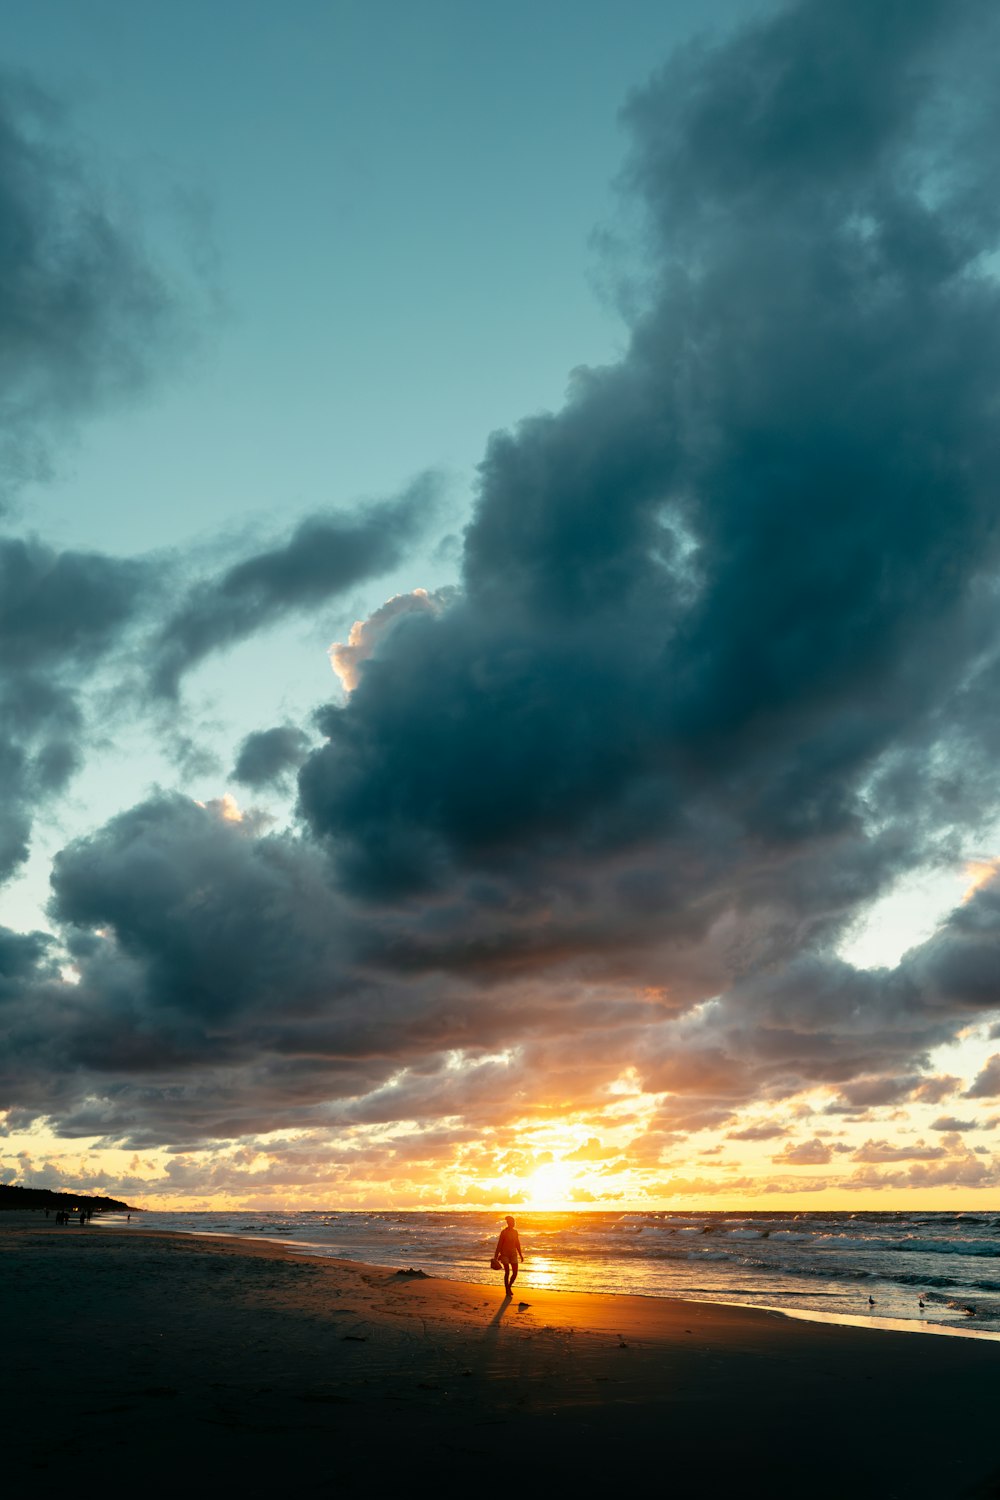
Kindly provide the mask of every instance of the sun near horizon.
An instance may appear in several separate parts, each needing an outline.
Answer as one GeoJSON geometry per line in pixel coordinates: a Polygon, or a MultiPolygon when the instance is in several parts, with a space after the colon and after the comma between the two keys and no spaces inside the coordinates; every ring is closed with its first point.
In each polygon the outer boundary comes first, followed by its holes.
{"type": "Polygon", "coordinates": [[[98,1140],[69,1144],[44,1127],[7,1135],[18,1165],[7,1180],[121,1197],[146,1210],[369,1211],[607,1212],[982,1211],[995,1201],[989,1144],[1000,1121],[990,1085],[979,1093],[975,1082],[996,1068],[995,1042],[986,1028],[973,1028],[937,1053],[924,1072],[899,1080],[888,1092],[882,1079],[811,1090],[769,1107],[756,1101],[743,1108],[712,1103],[718,1123],[661,1134],[657,1121],[692,1113],[688,1095],[645,1093],[634,1068],[618,1073],[588,1109],[558,1111],[539,1098],[531,1113],[483,1129],[461,1128],[454,1143],[445,1143],[439,1125],[351,1126],[334,1151],[321,1131],[285,1131],[204,1151],[127,1150],[98,1140]]]}

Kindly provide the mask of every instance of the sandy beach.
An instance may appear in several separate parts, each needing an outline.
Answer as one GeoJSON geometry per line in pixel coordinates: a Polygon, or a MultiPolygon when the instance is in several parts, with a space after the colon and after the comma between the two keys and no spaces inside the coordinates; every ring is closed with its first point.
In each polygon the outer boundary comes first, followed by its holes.
{"type": "Polygon", "coordinates": [[[951,1497],[1000,1495],[1000,1343],[813,1324],[758,1310],[653,1298],[535,1291],[527,1261],[511,1302],[498,1290],[398,1273],[409,1269],[316,1259],[267,1243],[56,1225],[39,1214],[5,1214],[0,1225],[0,1313],[2,1317],[6,1472],[38,1486],[91,1474],[140,1483],[147,1492],[225,1484],[253,1494],[279,1484],[363,1485],[375,1493],[425,1483],[446,1494],[513,1486],[524,1495],[609,1484],[694,1484],[701,1495],[951,1497]]]}

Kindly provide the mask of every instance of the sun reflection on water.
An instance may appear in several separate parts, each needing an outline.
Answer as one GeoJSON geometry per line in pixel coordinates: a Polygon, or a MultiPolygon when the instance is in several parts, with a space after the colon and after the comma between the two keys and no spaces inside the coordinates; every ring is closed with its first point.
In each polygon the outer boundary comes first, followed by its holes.
{"type": "Polygon", "coordinates": [[[523,1275],[530,1278],[531,1284],[540,1290],[552,1289],[563,1283],[557,1280],[556,1262],[549,1257],[544,1255],[533,1254],[529,1252],[521,1269],[523,1275]]]}

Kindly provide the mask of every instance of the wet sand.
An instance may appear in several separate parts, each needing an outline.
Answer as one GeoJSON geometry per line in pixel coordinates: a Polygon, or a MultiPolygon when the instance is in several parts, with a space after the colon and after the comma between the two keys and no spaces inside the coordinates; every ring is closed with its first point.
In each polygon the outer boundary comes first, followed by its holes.
{"type": "Polygon", "coordinates": [[[376,1496],[403,1487],[466,1495],[512,1487],[522,1495],[652,1484],[659,1490],[693,1486],[699,1496],[930,1497],[1000,1496],[1000,1344],[808,1323],[757,1310],[652,1298],[535,1291],[527,1261],[511,1302],[487,1287],[400,1275],[393,1269],[315,1258],[261,1242],[58,1225],[38,1214],[5,1214],[0,1221],[0,1335],[3,1341],[4,1472],[40,1488],[85,1476],[119,1478],[152,1494],[222,1485],[253,1496],[288,1486],[357,1487],[376,1496]]]}

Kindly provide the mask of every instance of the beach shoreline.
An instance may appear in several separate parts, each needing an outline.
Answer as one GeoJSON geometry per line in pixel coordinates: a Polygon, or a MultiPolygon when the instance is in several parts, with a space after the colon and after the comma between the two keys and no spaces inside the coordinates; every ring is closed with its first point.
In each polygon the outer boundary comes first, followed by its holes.
{"type": "Polygon", "coordinates": [[[7,1414],[25,1476],[37,1480],[61,1471],[86,1449],[172,1488],[195,1469],[205,1482],[277,1483],[284,1475],[402,1484],[423,1468],[446,1471],[437,1488],[461,1489],[455,1459],[512,1464],[522,1493],[618,1478],[651,1465],[713,1476],[707,1494],[737,1485],[751,1495],[754,1473],[771,1494],[973,1497],[1000,1494],[1000,1452],[993,1436],[1000,1385],[1000,1351],[988,1341],[950,1338],[913,1341],[899,1332],[802,1321],[780,1311],[652,1297],[534,1290],[528,1261],[511,1301],[480,1285],[409,1274],[409,1269],[314,1257],[270,1240],[58,1225],[29,1215],[35,1223],[0,1223],[0,1317],[12,1390],[7,1414]]]}
{"type": "MultiPolygon", "coordinates": [[[[878,1312],[866,1309],[826,1311],[797,1304],[792,1300],[799,1292],[788,1292],[788,1301],[770,1302],[765,1293],[759,1300],[715,1295],[687,1296],[660,1289],[641,1290],[614,1287],[593,1295],[636,1296],[660,1301],[703,1302],[720,1306],[752,1308],[775,1312],[791,1318],[853,1327],[1000,1342],[1000,1330],[979,1327],[975,1324],[942,1320],[939,1306],[930,1303],[931,1315],[919,1318],[893,1316],[884,1312],[880,1302],[878,1312]]],[[[145,1227],[141,1220],[129,1226],[129,1233],[147,1232],[174,1233],[212,1239],[235,1239],[286,1247],[303,1256],[332,1261],[353,1261],[361,1258],[335,1252],[316,1242],[271,1235],[259,1230],[253,1232],[222,1229],[145,1227]]],[[[448,1268],[420,1260],[418,1247],[412,1246],[405,1252],[434,1278],[480,1288],[499,1283],[499,1273],[474,1281],[448,1268]]],[[[550,1273],[546,1289],[566,1296],[575,1290],[592,1291],[588,1286],[553,1285],[550,1273]]],[[[118,1216],[112,1221],[94,1220],[94,1227],[110,1230],[125,1229],[125,1223],[118,1216]]],[[[363,1263],[383,1268],[388,1263],[380,1259],[365,1259],[363,1263]]],[[[529,1276],[534,1256],[528,1254],[529,1276]]]]}

